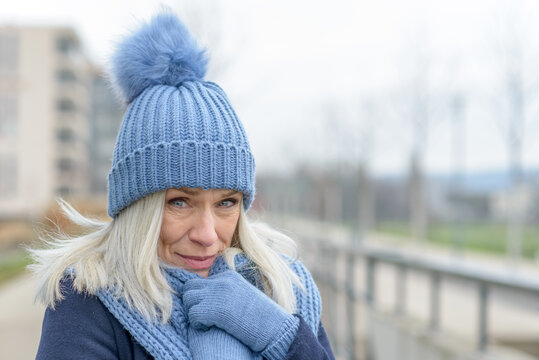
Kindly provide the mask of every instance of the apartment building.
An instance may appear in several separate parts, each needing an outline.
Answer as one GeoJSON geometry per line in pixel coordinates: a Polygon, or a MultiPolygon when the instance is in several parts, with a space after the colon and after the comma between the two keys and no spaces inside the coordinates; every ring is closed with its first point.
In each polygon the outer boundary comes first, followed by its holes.
{"type": "Polygon", "coordinates": [[[74,197],[87,195],[90,187],[89,164],[89,118],[91,74],[88,62],[82,54],[79,39],[71,28],[25,27],[0,26],[0,219],[11,218],[31,218],[37,216],[48,206],[53,203],[56,196],[74,197]]]}
{"type": "Polygon", "coordinates": [[[112,162],[112,156],[117,134],[123,117],[123,110],[116,100],[109,85],[101,69],[96,67],[92,69],[91,84],[91,100],[89,145],[90,165],[90,191],[93,196],[104,196],[107,192],[107,178],[112,162]]]}

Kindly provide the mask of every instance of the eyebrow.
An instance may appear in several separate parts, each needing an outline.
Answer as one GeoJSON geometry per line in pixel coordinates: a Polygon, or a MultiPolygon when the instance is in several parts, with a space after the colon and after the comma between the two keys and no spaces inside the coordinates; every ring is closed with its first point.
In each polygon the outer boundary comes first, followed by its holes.
{"type": "Polygon", "coordinates": [[[185,193],[189,195],[194,195],[192,196],[199,194],[199,191],[195,190],[191,190],[186,188],[179,188],[181,189],[177,189],[177,190],[185,193]]]}

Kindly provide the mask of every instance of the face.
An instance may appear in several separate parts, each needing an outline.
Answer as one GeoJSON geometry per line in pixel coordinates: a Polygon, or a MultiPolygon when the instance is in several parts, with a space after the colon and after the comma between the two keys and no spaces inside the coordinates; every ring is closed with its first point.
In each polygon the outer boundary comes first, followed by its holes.
{"type": "Polygon", "coordinates": [[[207,277],[210,269],[217,255],[226,248],[230,247],[239,218],[242,193],[233,190],[219,189],[204,190],[197,188],[184,188],[180,189],[167,189],[165,196],[165,205],[160,236],[160,241],[158,253],[161,259],[170,264],[198,274],[203,277],[207,277]]]}

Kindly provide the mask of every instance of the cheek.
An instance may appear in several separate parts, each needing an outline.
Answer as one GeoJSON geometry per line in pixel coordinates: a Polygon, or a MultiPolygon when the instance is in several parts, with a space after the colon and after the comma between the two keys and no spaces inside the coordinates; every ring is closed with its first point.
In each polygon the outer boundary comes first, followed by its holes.
{"type": "Polygon", "coordinates": [[[225,220],[220,224],[220,228],[221,236],[225,239],[228,244],[231,242],[238,223],[238,216],[236,216],[225,220]]]}
{"type": "Polygon", "coordinates": [[[161,228],[160,235],[160,241],[162,245],[164,245],[172,243],[175,241],[175,234],[177,238],[177,236],[179,232],[179,229],[176,229],[175,223],[167,220],[168,219],[164,218],[163,221],[161,228]]]}
{"type": "Polygon", "coordinates": [[[169,238],[167,234],[167,228],[164,226],[163,225],[160,232],[160,236],[159,238],[161,245],[163,245],[169,242],[169,238]]]}

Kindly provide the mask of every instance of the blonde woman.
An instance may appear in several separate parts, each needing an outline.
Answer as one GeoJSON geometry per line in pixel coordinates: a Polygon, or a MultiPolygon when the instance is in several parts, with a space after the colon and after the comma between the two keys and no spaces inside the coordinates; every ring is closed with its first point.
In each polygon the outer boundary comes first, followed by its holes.
{"type": "Polygon", "coordinates": [[[109,174],[108,212],[113,221],[101,222],[83,217],[66,202],[61,205],[70,219],[86,231],[78,237],[50,236],[46,248],[32,251],[35,263],[31,268],[39,282],[38,297],[47,307],[37,359],[333,359],[332,353],[320,320],[321,304],[319,293],[308,271],[297,260],[293,241],[269,227],[250,223],[246,213],[255,198],[255,165],[245,132],[222,89],[218,85],[204,80],[207,58],[177,17],[169,13],[162,13],[121,41],[112,59],[111,79],[115,89],[127,107],[115,147],[112,168],[109,174]]]}

